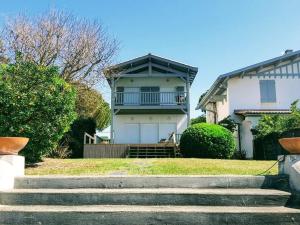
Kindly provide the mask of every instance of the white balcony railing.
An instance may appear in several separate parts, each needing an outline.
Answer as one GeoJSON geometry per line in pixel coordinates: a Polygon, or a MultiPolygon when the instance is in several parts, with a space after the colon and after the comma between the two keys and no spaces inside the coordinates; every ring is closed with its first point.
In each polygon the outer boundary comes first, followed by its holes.
{"type": "Polygon", "coordinates": [[[151,105],[185,105],[186,103],[186,99],[187,93],[185,92],[115,92],[115,105],[151,105]]]}

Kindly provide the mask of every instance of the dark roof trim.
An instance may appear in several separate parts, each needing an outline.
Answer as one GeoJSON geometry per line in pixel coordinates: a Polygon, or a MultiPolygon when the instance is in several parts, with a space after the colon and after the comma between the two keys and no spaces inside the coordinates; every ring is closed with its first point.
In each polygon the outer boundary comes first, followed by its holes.
{"type": "Polygon", "coordinates": [[[213,94],[215,90],[219,88],[220,84],[229,79],[254,70],[261,69],[265,67],[269,66],[275,63],[279,63],[283,61],[299,57],[300,55],[300,50],[293,52],[289,52],[281,56],[270,59],[262,62],[245,67],[219,76],[210,88],[207,93],[199,102],[196,108],[197,109],[199,109],[203,107],[206,103],[209,98],[209,96],[213,94]]]}

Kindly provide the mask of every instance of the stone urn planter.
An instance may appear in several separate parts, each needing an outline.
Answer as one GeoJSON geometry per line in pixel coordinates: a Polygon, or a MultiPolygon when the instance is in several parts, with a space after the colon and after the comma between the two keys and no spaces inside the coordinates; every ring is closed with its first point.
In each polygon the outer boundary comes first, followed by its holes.
{"type": "Polygon", "coordinates": [[[29,140],[29,138],[19,137],[0,137],[0,155],[17,155],[19,151],[23,149],[25,147],[29,140]]]}
{"type": "Polygon", "coordinates": [[[300,137],[292,137],[290,138],[283,138],[279,139],[279,142],[282,147],[289,152],[293,154],[300,154],[300,137]]]}

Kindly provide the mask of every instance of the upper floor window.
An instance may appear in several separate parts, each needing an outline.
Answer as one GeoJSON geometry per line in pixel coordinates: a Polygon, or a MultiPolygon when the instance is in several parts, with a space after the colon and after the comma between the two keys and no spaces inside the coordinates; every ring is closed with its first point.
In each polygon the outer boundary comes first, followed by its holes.
{"type": "Polygon", "coordinates": [[[272,103],[276,102],[276,95],[275,80],[260,80],[260,91],[261,103],[272,103]]]}

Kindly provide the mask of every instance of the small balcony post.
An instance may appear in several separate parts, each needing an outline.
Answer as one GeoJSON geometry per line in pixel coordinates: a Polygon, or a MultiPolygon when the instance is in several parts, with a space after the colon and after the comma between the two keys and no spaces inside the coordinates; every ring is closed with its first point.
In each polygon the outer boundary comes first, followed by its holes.
{"type": "Polygon", "coordinates": [[[187,96],[186,98],[187,114],[187,126],[191,125],[190,124],[190,84],[189,80],[190,78],[189,73],[188,71],[186,78],[186,90],[187,94],[186,92],[187,96]]]}
{"type": "Polygon", "coordinates": [[[110,142],[113,143],[114,143],[114,114],[115,98],[115,86],[114,75],[112,75],[111,92],[111,122],[110,135],[111,133],[110,142]]]}

